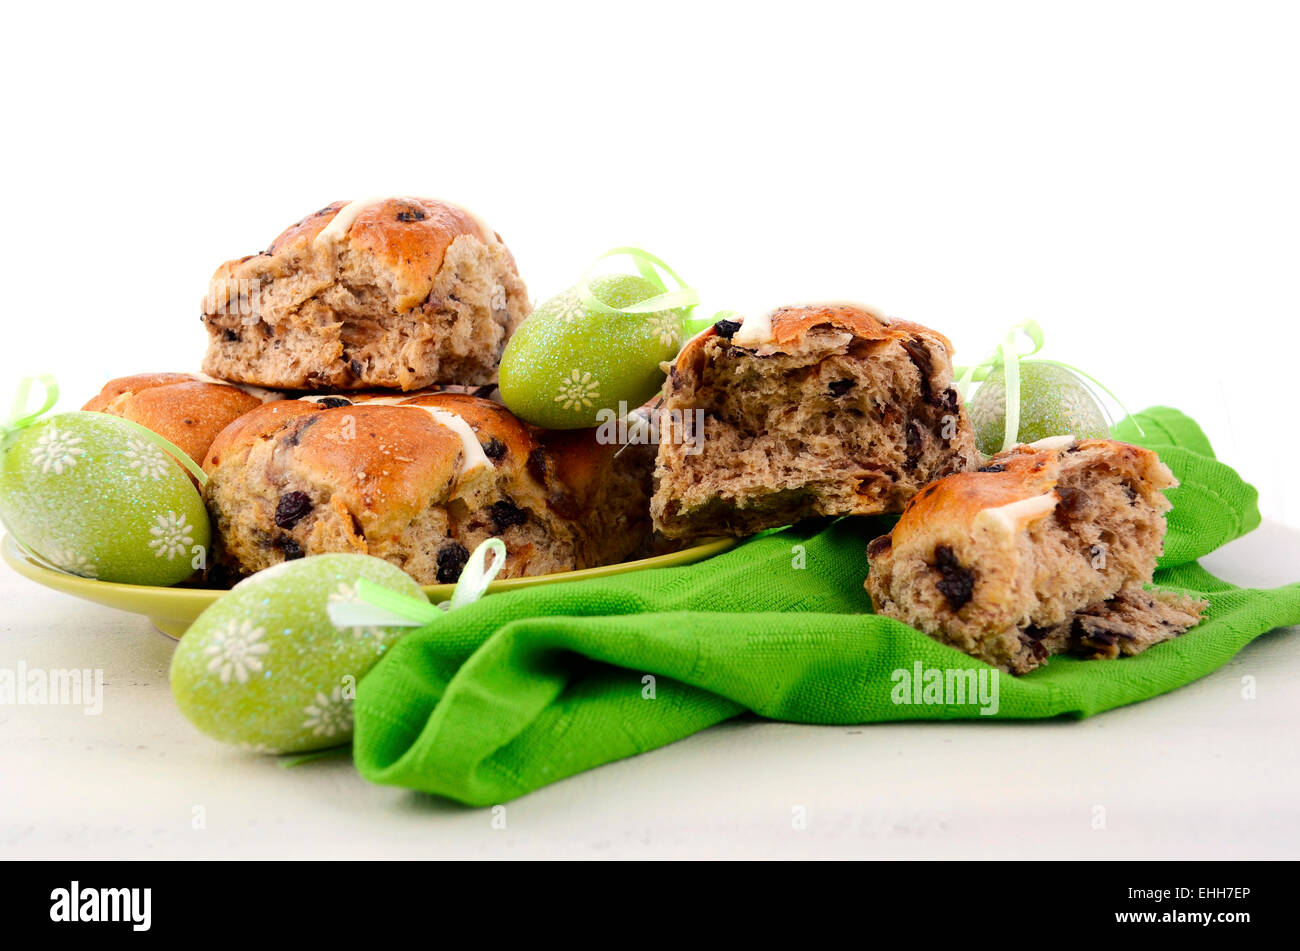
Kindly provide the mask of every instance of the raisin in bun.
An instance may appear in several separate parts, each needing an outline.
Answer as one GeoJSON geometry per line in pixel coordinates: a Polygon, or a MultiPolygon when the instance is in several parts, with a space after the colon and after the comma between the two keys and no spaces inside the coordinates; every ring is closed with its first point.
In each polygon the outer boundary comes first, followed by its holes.
{"type": "Polygon", "coordinates": [[[493,381],[506,340],[529,310],[527,294],[511,254],[498,235],[471,213],[449,203],[425,198],[393,198],[333,203],[289,227],[266,251],[223,264],[214,274],[203,307],[210,342],[203,369],[224,379],[287,390],[419,389],[434,383],[486,384],[493,381]]]}
{"type": "Polygon", "coordinates": [[[592,431],[554,435],[523,423],[497,403],[463,393],[432,393],[398,403],[364,401],[353,404],[341,396],[270,403],[234,422],[214,443],[203,465],[210,477],[205,496],[217,530],[217,559],[238,573],[251,573],[291,558],[333,552],[360,552],[387,559],[426,585],[456,581],[471,551],[487,537],[501,537],[508,551],[502,578],[543,574],[621,561],[635,553],[648,537],[649,457],[631,454],[615,457],[616,447],[598,445],[592,431]]]}
{"type": "Polygon", "coordinates": [[[724,320],[688,341],[672,366],[664,386],[661,419],[678,417],[684,425],[662,425],[652,509],[656,528],[669,537],[747,534],[810,516],[899,512],[914,493],[932,479],[976,465],[978,459],[969,418],[952,383],[951,345],[945,336],[916,324],[887,319],[855,304],[788,307],[741,323],[724,320]],[[703,413],[703,438],[683,438],[682,427],[703,413]]]}
{"type": "Polygon", "coordinates": [[[85,404],[82,410],[100,412],[122,417],[145,427],[172,442],[197,462],[202,461],[215,437],[234,420],[271,400],[279,398],[279,394],[239,387],[189,374],[177,373],[158,373],[133,375],[112,380],[104,386],[100,393],[85,404]]]}
{"type": "Polygon", "coordinates": [[[1063,437],[1001,452],[977,471],[955,474],[929,485],[910,503],[890,534],[876,539],[868,546],[869,572],[866,584],[877,612],[901,620],[936,639],[1011,673],[1024,673],[1065,652],[1104,659],[1133,654],[1178,635],[1197,623],[1205,602],[1182,595],[1146,589],[1162,549],[1169,503],[1161,491],[1177,484],[1167,467],[1149,450],[1120,442],[1063,437]]]}

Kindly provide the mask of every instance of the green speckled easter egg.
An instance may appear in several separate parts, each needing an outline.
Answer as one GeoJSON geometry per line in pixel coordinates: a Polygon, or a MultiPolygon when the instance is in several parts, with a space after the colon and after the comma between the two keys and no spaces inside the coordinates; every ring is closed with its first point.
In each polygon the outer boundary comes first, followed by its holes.
{"type": "MultiPolygon", "coordinates": [[[[557,430],[598,426],[597,412],[603,409],[618,410],[620,401],[633,410],[655,395],[664,380],[659,364],[674,357],[682,342],[684,315],[680,309],[632,315],[591,312],[573,288],[544,302],[516,329],[503,354],[499,374],[501,397],[512,413],[536,425],[557,430]]],[[[663,292],[652,283],[639,276],[611,275],[590,281],[591,294],[611,307],[626,308],[663,292]]]]}
{"type": "Polygon", "coordinates": [[[81,576],[129,584],[171,586],[184,580],[206,565],[211,526],[200,495],[183,466],[129,423],[107,414],[75,412],[49,417],[7,435],[0,447],[0,519],[20,543],[53,565],[81,576]]]}
{"type": "MultiPolygon", "coordinates": [[[[1103,410],[1080,379],[1066,368],[1036,361],[1026,361],[1019,364],[1021,393],[1018,443],[1028,443],[1054,436],[1072,435],[1078,438],[1107,438],[1109,429],[1103,410]]],[[[978,447],[986,456],[1000,451],[1004,439],[1006,398],[1005,384],[1000,367],[989,379],[979,385],[968,405],[978,447]]]]}
{"type": "Polygon", "coordinates": [[[363,578],[407,596],[425,599],[420,587],[411,577],[382,559],[356,554],[331,554],[286,562],[250,576],[202,613],[182,638],[171,664],[171,688],[181,712],[203,732],[219,740],[258,752],[306,752],[347,743],[352,737],[352,704],[357,683],[407,629],[386,627],[339,629],[331,623],[326,606],[332,601],[355,601],[358,580],[363,578]]]}

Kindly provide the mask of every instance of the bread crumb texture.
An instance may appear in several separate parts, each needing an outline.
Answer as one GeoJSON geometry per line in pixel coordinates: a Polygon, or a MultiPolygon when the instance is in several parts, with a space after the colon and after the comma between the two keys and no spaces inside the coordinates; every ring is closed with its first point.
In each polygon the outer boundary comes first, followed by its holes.
{"type": "Polygon", "coordinates": [[[526,290],[507,247],[472,215],[452,205],[429,199],[392,198],[366,206],[341,236],[316,239],[347,202],[335,202],[287,229],[266,251],[223,264],[212,277],[202,316],[210,338],[203,370],[219,378],[271,388],[297,390],[356,390],[374,387],[409,391],[437,383],[484,384],[492,382],[507,338],[530,311],[526,290]]]}
{"type": "Polygon", "coordinates": [[[656,527],[671,538],[747,534],[812,516],[901,512],[908,499],[931,480],[978,464],[970,422],[953,386],[949,343],[943,336],[914,324],[881,321],[848,307],[786,309],[772,317],[773,342],[761,346],[736,346],[728,336],[712,331],[688,345],[672,368],[663,392],[662,418],[692,418],[696,410],[703,413],[703,437],[695,446],[667,426],[658,453],[652,511],[656,527]]]}

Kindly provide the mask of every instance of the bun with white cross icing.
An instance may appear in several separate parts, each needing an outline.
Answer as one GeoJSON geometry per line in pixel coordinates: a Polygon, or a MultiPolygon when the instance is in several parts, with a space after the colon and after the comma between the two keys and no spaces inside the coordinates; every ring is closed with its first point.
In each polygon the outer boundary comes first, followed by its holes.
{"type": "Polygon", "coordinates": [[[1049,656],[1066,652],[1094,659],[1136,654],[1197,624],[1206,602],[1180,594],[1148,589],[1164,541],[1169,503],[1162,491],[1177,484],[1169,469],[1149,450],[1113,440],[1076,440],[1067,436],[1015,447],[992,457],[977,470],[950,475],[924,488],[908,505],[890,534],[874,539],[867,548],[869,571],[866,584],[877,613],[901,620],[928,635],[1007,672],[1022,674],[1047,662],[1049,656]]]}
{"type": "Polygon", "coordinates": [[[599,444],[593,431],[551,432],[524,424],[500,404],[465,393],[441,392],[407,398],[371,394],[319,396],[269,403],[240,418],[217,437],[203,462],[210,479],[204,496],[214,523],[217,560],[236,574],[248,574],[305,555],[354,551],[385,558],[424,584],[455,582],[474,547],[489,537],[502,538],[508,551],[501,578],[537,575],[615,563],[636,555],[651,540],[648,510],[651,458],[644,446],[618,455],[618,446],[599,444]]]}
{"type": "Polygon", "coordinates": [[[389,198],[332,203],[294,224],[262,252],[222,264],[210,281],[202,315],[210,340],[203,370],[222,379],[276,389],[317,391],[383,388],[411,391],[436,383],[484,384],[493,382],[505,341],[529,311],[527,293],[512,256],[496,232],[470,212],[447,202],[425,198],[389,198]]]}

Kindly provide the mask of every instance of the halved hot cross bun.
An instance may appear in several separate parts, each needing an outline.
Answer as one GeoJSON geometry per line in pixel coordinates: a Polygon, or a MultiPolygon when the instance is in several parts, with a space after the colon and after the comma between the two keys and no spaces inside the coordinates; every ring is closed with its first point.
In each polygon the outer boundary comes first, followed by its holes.
{"type": "Polygon", "coordinates": [[[891,533],[869,543],[867,588],[877,612],[901,620],[936,639],[1011,673],[1024,673],[1044,663],[1051,654],[1069,652],[1095,658],[1128,655],[1178,635],[1197,623],[1206,602],[1181,595],[1148,589],[1163,542],[1169,503],[1161,491],[1177,484],[1168,468],[1149,450],[1113,440],[1075,440],[1063,437],[1001,452],[977,470],[952,475],[926,486],[908,506],[891,533]]]}
{"type": "Polygon", "coordinates": [[[810,516],[898,512],[922,486],[934,479],[978,464],[970,421],[953,385],[950,342],[943,335],[916,324],[887,319],[855,304],[788,307],[742,322],[723,320],[687,343],[672,366],[664,386],[653,511],[656,528],[669,537],[748,534],[810,516]]]}

